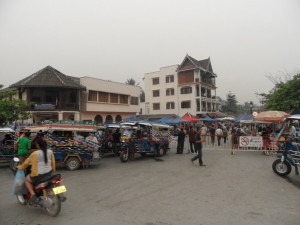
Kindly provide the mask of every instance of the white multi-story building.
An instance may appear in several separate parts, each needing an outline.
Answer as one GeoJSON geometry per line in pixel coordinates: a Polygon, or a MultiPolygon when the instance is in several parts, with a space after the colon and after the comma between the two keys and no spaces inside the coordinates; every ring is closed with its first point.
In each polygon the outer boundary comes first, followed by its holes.
{"type": "Polygon", "coordinates": [[[212,114],[218,110],[218,102],[216,98],[216,79],[217,75],[213,72],[211,64],[210,58],[199,61],[187,55],[184,59],[181,65],[176,65],[163,67],[158,71],[144,74],[145,96],[145,105],[141,112],[144,114],[175,114],[182,116],[187,113],[194,115],[201,116],[208,114],[212,114]]]}

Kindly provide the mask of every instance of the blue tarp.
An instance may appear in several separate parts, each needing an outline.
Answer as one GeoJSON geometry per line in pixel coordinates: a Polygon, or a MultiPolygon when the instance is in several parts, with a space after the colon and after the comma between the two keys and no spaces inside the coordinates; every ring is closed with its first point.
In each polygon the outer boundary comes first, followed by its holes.
{"type": "Polygon", "coordinates": [[[143,121],[143,119],[136,116],[131,116],[133,117],[130,117],[123,119],[123,122],[134,122],[143,121]]]}
{"type": "Polygon", "coordinates": [[[208,116],[205,117],[200,119],[202,120],[200,121],[209,122],[214,122],[217,120],[215,119],[214,119],[208,116]]]}
{"type": "Polygon", "coordinates": [[[253,116],[250,114],[245,114],[243,115],[239,115],[235,120],[235,122],[240,122],[242,120],[253,120],[253,116]]]}
{"type": "Polygon", "coordinates": [[[167,117],[163,117],[160,119],[155,121],[155,123],[169,124],[170,125],[179,124],[181,123],[188,122],[179,117],[173,118],[167,117]]]}

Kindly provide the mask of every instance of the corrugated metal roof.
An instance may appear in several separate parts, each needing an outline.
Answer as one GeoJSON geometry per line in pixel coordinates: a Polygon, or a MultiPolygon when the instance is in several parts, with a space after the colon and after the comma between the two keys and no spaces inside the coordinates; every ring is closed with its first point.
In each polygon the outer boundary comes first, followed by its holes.
{"type": "Polygon", "coordinates": [[[65,88],[86,89],[84,86],[79,84],[73,76],[73,78],[64,74],[50,66],[48,66],[31,75],[11,85],[10,84],[10,88],[17,87],[15,88],[22,87],[50,87],[65,88]]]}

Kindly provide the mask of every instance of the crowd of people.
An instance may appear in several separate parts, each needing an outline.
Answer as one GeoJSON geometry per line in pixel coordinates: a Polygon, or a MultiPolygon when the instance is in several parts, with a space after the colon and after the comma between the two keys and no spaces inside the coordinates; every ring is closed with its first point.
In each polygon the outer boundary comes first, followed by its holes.
{"type": "MultiPolygon", "coordinates": [[[[262,154],[269,155],[268,150],[273,138],[278,134],[281,129],[283,125],[279,124],[271,126],[271,124],[261,124],[257,126],[252,124],[235,124],[231,122],[219,123],[221,122],[212,122],[214,123],[204,124],[188,125],[186,124],[177,129],[176,136],[178,136],[177,143],[177,154],[181,154],[184,152],[185,140],[186,136],[188,139],[188,148],[185,153],[198,154],[198,150],[199,146],[196,147],[197,140],[195,135],[200,134],[201,138],[201,143],[208,144],[214,146],[221,146],[223,142],[225,146],[230,141],[231,145],[227,146],[232,149],[231,154],[234,154],[234,149],[239,148],[239,142],[240,136],[262,136],[262,154]]],[[[291,136],[296,136],[296,129],[292,122],[286,127],[286,132],[291,136]]]]}

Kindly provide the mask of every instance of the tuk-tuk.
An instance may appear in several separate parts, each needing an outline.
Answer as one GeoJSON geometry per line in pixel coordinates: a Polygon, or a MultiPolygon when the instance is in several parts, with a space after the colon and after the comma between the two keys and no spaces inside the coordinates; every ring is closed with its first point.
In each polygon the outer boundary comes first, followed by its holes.
{"type": "Polygon", "coordinates": [[[120,148],[120,143],[114,141],[114,136],[115,132],[120,131],[120,124],[106,124],[98,129],[98,132],[100,136],[99,144],[100,148],[100,152],[102,155],[103,156],[106,154],[114,154],[115,156],[119,154],[120,148]]]}
{"type": "Polygon", "coordinates": [[[169,149],[170,131],[171,127],[166,125],[145,123],[143,122],[138,122],[130,123],[132,122],[121,123],[122,135],[122,140],[120,158],[121,162],[127,162],[129,158],[134,158],[135,153],[139,153],[143,156],[148,155],[162,156],[166,154],[169,149]]]}
{"type": "Polygon", "coordinates": [[[65,125],[57,124],[46,124],[39,126],[25,127],[21,128],[32,133],[37,132],[41,130],[45,133],[45,139],[49,148],[54,152],[55,159],[58,165],[65,167],[69,170],[77,170],[81,166],[84,168],[89,166],[92,161],[98,161],[101,157],[99,150],[99,146],[97,142],[86,141],[85,138],[90,133],[94,133],[98,130],[93,126],[80,125],[64,124],[65,125]]]}
{"type": "Polygon", "coordinates": [[[4,127],[6,128],[0,128],[0,142],[1,140],[0,147],[0,163],[6,163],[4,164],[10,163],[10,162],[14,155],[14,144],[17,138],[15,135],[15,131],[12,129],[8,127],[4,127]]]}

